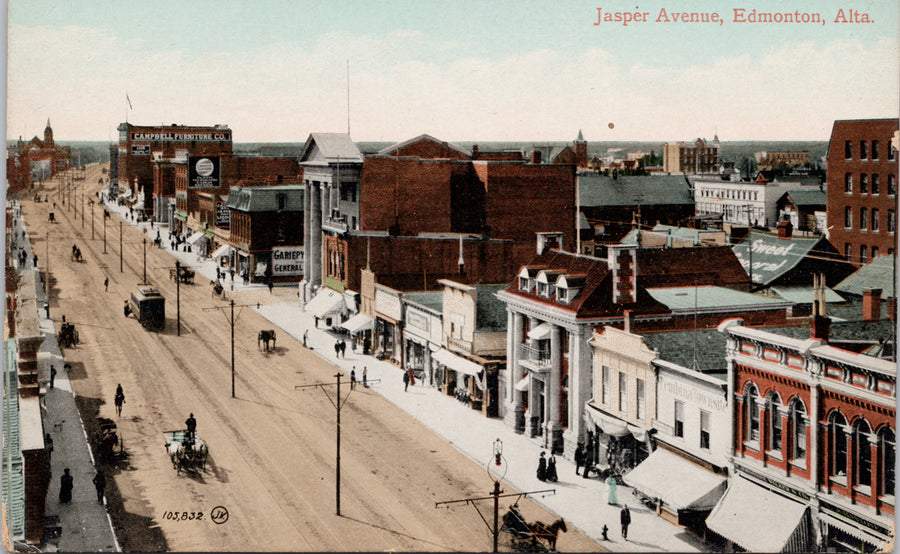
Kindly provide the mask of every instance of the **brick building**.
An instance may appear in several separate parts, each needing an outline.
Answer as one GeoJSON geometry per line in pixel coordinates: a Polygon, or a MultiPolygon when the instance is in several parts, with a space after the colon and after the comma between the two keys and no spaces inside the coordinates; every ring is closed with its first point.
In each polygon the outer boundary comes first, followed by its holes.
{"type": "Polygon", "coordinates": [[[720,158],[720,141],[716,135],[711,143],[707,143],[704,139],[698,138],[692,146],[683,142],[671,143],[666,143],[663,148],[664,168],[665,173],[671,174],[718,173],[720,158]]]}
{"type": "Polygon", "coordinates": [[[898,119],[872,119],[868,120],[840,120],[834,122],[828,150],[828,189],[827,212],[831,243],[856,267],[882,254],[892,254],[896,249],[898,163],[897,148],[898,119]]]}
{"type": "Polygon", "coordinates": [[[757,165],[757,169],[761,171],[788,168],[794,168],[808,166],[810,165],[810,155],[808,151],[762,151],[755,153],[754,157],[757,165]]]}
{"type": "Polygon", "coordinates": [[[14,166],[14,171],[12,175],[18,178],[24,186],[29,186],[35,180],[44,180],[53,177],[60,171],[64,171],[70,167],[72,162],[71,147],[57,145],[54,140],[52,128],[48,119],[44,132],[43,140],[36,136],[27,142],[19,139],[16,146],[18,166],[14,166]]]}
{"type": "Polygon", "coordinates": [[[726,494],[706,522],[709,529],[748,551],[843,551],[868,552],[883,548],[893,535],[895,474],[896,363],[829,343],[829,320],[815,311],[808,340],[803,340],[744,326],[740,320],[725,321],[719,329],[727,337],[728,393],[734,423],[732,447],[734,471],[726,494]],[[778,518],[766,518],[766,533],[758,533],[759,512],[778,513],[778,518]]]}

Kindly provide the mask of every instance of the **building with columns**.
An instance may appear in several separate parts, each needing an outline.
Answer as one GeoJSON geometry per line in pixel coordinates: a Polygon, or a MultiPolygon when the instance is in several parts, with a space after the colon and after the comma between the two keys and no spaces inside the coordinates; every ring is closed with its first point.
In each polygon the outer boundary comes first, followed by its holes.
{"type": "Polygon", "coordinates": [[[728,394],[733,420],[732,452],[733,473],[725,495],[706,521],[707,527],[729,541],[749,551],[843,551],[870,552],[884,548],[893,535],[895,488],[896,363],[829,343],[830,321],[816,309],[808,339],[792,338],[764,330],[745,327],[740,319],[722,322],[719,329],[727,338],[728,394]],[[759,532],[759,511],[778,513],[764,534],[759,532]]]}

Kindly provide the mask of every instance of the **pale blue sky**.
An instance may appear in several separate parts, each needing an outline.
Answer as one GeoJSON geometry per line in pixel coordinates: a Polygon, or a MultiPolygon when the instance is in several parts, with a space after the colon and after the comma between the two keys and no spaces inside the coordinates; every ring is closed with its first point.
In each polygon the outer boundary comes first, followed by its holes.
{"type": "Polygon", "coordinates": [[[126,116],[125,90],[131,98],[130,123],[229,124],[237,141],[302,141],[312,132],[347,130],[347,59],[350,63],[350,126],[354,140],[404,140],[425,132],[447,140],[572,140],[581,128],[588,140],[690,140],[717,132],[722,140],[827,140],[834,119],[898,116],[900,3],[894,1],[762,0],[752,3],[696,0],[687,2],[485,1],[430,2],[192,1],[116,2],[90,0],[75,2],[10,0],[8,28],[8,138],[40,134],[48,117],[59,140],[107,140],[126,116]],[[732,22],[734,7],[763,12],[817,12],[826,24],[743,24],[732,22]],[[661,11],[719,11],[724,25],[655,22],[661,11]],[[596,25],[599,6],[604,11],[648,11],[650,23],[596,25]],[[874,24],[834,24],[839,9],[866,12],[874,24]]]}

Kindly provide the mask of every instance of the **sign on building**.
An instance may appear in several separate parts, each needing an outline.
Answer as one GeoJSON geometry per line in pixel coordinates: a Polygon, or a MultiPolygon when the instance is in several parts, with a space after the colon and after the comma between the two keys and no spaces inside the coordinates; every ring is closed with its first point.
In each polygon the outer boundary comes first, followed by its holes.
{"type": "Polygon", "coordinates": [[[272,250],[272,276],[291,276],[302,275],[303,261],[303,246],[296,246],[294,247],[274,247],[272,250]]]}
{"type": "Polygon", "coordinates": [[[216,202],[216,226],[219,228],[230,228],[230,210],[225,202],[216,202]]]}
{"type": "Polygon", "coordinates": [[[149,144],[133,144],[131,147],[132,155],[143,156],[149,156],[151,153],[151,148],[149,144]]]}
{"type": "Polygon", "coordinates": [[[220,184],[220,160],[218,156],[205,156],[199,157],[191,156],[189,159],[189,187],[198,189],[203,188],[217,188],[220,184]]]}

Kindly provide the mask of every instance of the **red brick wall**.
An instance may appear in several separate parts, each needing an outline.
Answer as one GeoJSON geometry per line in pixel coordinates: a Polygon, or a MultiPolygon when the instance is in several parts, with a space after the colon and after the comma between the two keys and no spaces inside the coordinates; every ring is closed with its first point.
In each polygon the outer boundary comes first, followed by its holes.
{"type": "Polygon", "coordinates": [[[50,479],[49,470],[49,462],[46,458],[46,452],[42,450],[23,451],[25,496],[25,517],[26,541],[30,543],[38,543],[42,541],[44,536],[45,514],[45,501],[50,479]]]}
{"type": "Polygon", "coordinates": [[[827,210],[829,225],[834,224],[830,234],[830,242],[844,255],[846,245],[851,244],[851,260],[856,266],[860,265],[861,246],[866,245],[868,261],[872,259],[872,248],[876,246],[882,256],[896,248],[896,234],[889,234],[887,220],[889,210],[897,211],[897,195],[887,195],[889,176],[898,179],[898,166],[897,155],[893,160],[889,160],[890,139],[898,129],[898,120],[871,120],[835,121],[831,135],[828,157],[828,191],[827,210]],[[869,212],[868,230],[864,232],[860,229],[860,209],[866,207],[869,212]],[[844,228],[845,207],[851,207],[853,215],[852,229],[844,228]],[[879,232],[872,231],[872,209],[879,209],[879,232]],[[853,179],[853,191],[849,194],[845,193],[845,176],[849,173],[853,179]],[[872,195],[872,175],[877,173],[879,181],[879,195],[872,195]],[[859,144],[865,140],[868,150],[868,159],[861,159],[859,144]],[[861,193],[861,177],[864,173],[868,179],[868,194],[861,193]],[[878,141],[878,161],[872,159],[872,140],[878,141]],[[845,157],[845,143],[848,139],[851,143],[851,159],[845,157]]]}
{"type": "Polygon", "coordinates": [[[405,146],[395,152],[390,153],[391,156],[409,157],[439,159],[447,159],[468,160],[470,157],[448,147],[446,143],[438,143],[431,140],[421,140],[405,146]]]}

